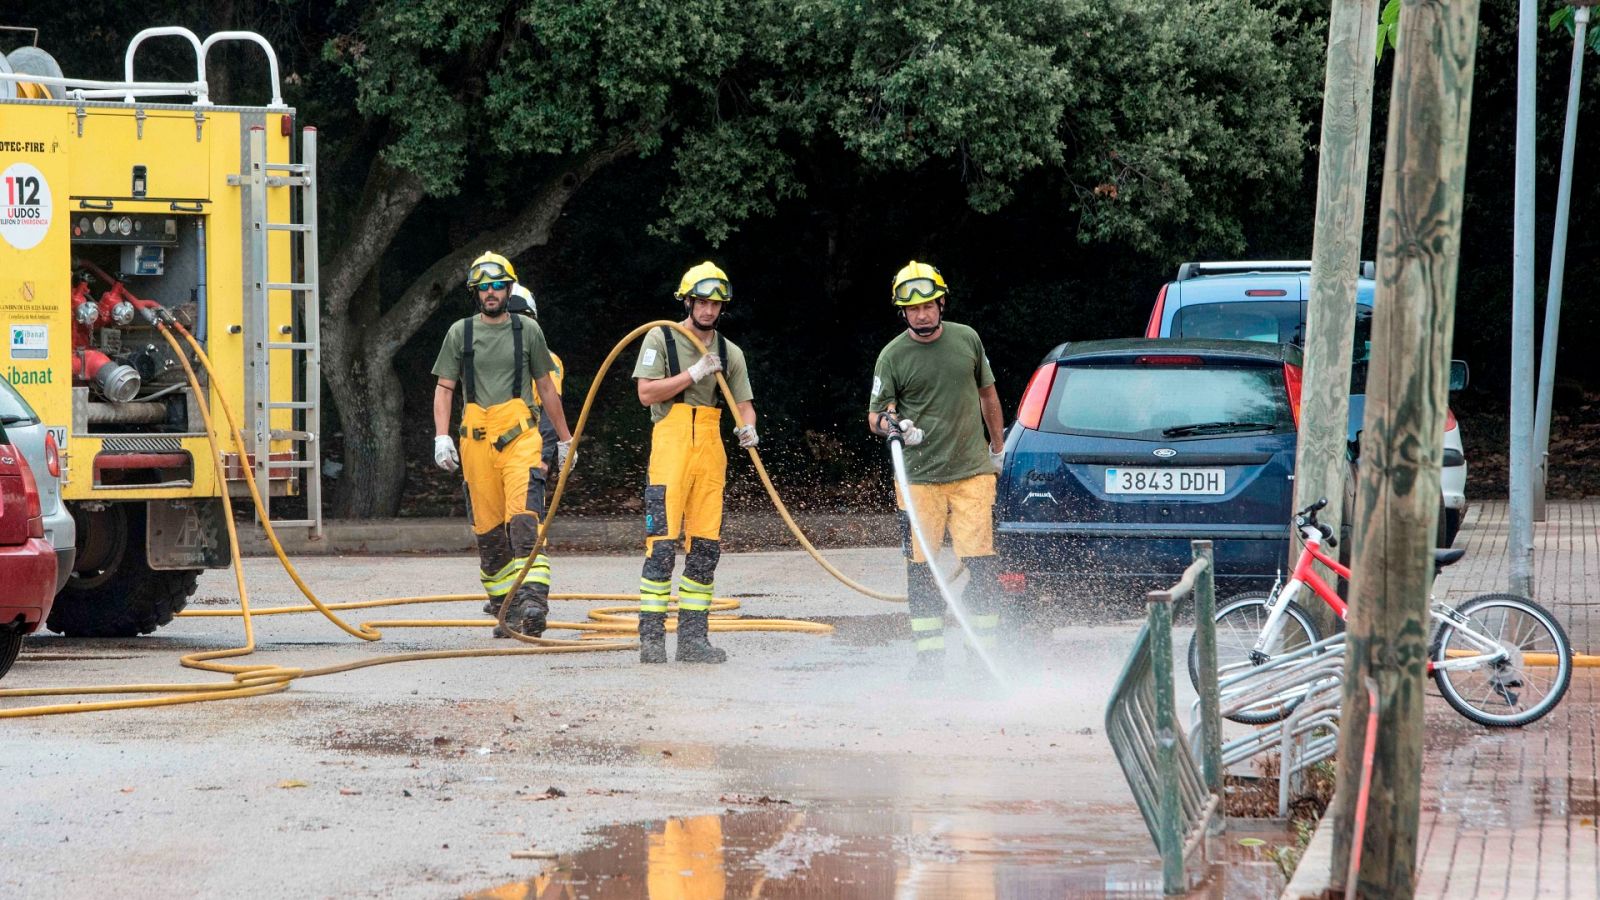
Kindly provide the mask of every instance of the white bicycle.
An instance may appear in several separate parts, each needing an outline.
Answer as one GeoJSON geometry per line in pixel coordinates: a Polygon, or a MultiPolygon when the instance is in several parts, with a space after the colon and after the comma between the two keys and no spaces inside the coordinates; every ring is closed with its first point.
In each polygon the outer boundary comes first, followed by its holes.
{"type": "MultiPolygon", "coordinates": [[[[1430,647],[1427,667],[1445,700],[1464,717],[1488,727],[1520,727],[1542,718],[1558,704],[1570,684],[1573,663],[1571,647],[1562,627],[1548,611],[1528,598],[1496,593],[1476,596],[1455,607],[1430,597],[1430,618],[1437,626],[1430,647]]],[[[1349,605],[1317,574],[1312,561],[1321,562],[1347,580],[1351,572],[1321,550],[1322,544],[1337,546],[1330,527],[1317,521],[1315,513],[1329,502],[1324,498],[1296,514],[1294,522],[1304,544],[1291,578],[1270,591],[1237,595],[1215,612],[1218,676],[1265,664],[1273,658],[1317,642],[1323,637],[1313,619],[1296,599],[1307,586],[1344,620],[1349,605]]],[[[1263,724],[1285,719],[1304,696],[1290,693],[1229,717],[1245,724],[1263,724]]],[[[1436,569],[1461,559],[1463,549],[1435,550],[1436,569]]],[[[1191,637],[1189,656],[1191,681],[1199,688],[1197,642],[1191,637]]]]}

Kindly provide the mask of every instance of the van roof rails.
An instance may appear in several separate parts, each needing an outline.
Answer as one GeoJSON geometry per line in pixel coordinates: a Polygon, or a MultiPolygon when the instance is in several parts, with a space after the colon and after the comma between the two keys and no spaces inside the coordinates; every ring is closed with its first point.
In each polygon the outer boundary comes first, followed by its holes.
{"type": "MultiPolygon", "coordinates": [[[[1288,273],[1309,272],[1312,264],[1310,260],[1258,260],[1254,261],[1191,262],[1180,264],[1175,281],[1184,281],[1206,275],[1252,273],[1288,273]]],[[[1376,276],[1375,263],[1369,259],[1360,263],[1360,277],[1372,279],[1376,276]]]]}

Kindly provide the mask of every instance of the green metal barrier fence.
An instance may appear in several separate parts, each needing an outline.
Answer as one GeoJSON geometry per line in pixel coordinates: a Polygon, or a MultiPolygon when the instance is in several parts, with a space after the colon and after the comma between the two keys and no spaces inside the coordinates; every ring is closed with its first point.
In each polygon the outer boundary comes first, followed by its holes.
{"type": "Polygon", "coordinates": [[[1220,740],[1214,626],[1215,599],[1212,542],[1193,541],[1194,560],[1177,583],[1165,590],[1148,592],[1148,622],[1142,627],[1106,708],[1106,732],[1163,861],[1163,889],[1169,895],[1188,890],[1187,863],[1197,855],[1204,860],[1206,833],[1219,830],[1223,824],[1220,740]],[[1197,766],[1176,710],[1172,640],[1172,604],[1192,593],[1195,597],[1202,694],[1203,765],[1197,766]]]}

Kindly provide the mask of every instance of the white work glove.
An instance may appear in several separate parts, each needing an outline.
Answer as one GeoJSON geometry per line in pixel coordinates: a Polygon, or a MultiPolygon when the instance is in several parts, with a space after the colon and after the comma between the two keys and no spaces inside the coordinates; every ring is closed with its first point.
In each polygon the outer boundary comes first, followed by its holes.
{"type": "Polygon", "coordinates": [[[567,461],[572,454],[572,440],[558,441],[556,445],[557,451],[557,470],[560,471],[566,467],[567,461]]]}
{"type": "Polygon", "coordinates": [[[708,352],[688,368],[688,372],[695,383],[699,383],[708,376],[723,370],[722,362],[719,356],[713,352],[708,352]]]}
{"type": "Polygon", "coordinates": [[[911,419],[902,419],[897,423],[897,427],[901,434],[903,446],[910,447],[918,445],[924,440],[925,434],[923,430],[915,426],[911,419]]]}
{"type": "Polygon", "coordinates": [[[449,435],[436,435],[434,442],[434,458],[437,466],[444,471],[453,472],[459,469],[459,457],[453,441],[449,435]]]}
{"type": "Polygon", "coordinates": [[[740,447],[745,449],[756,447],[759,441],[755,425],[753,424],[747,424],[734,429],[734,434],[738,439],[740,447]]]}
{"type": "Polygon", "coordinates": [[[1003,449],[1000,451],[990,451],[989,454],[990,461],[997,473],[1003,471],[1003,460],[1004,452],[1003,449]]]}

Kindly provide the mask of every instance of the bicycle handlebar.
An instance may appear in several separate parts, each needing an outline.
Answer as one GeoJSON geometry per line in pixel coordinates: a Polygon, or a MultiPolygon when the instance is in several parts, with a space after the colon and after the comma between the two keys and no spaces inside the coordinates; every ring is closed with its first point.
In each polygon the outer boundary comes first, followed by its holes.
{"type": "Polygon", "coordinates": [[[1313,527],[1317,529],[1323,537],[1325,543],[1330,547],[1337,547],[1337,540],[1334,536],[1332,527],[1317,521],[1316,513],[1328,505],[1329,499],[1324,496],[1308,506],[1295,515],[1294,522],[1297,528],[1313,527]]]}

